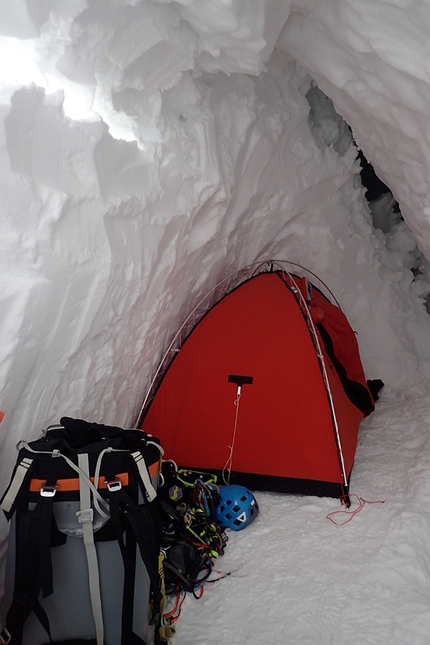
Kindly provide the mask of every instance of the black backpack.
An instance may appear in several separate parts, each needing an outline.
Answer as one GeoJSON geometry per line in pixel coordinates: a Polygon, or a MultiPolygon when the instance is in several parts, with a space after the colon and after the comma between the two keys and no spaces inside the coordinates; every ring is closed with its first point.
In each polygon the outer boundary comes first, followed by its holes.
{"type": "Polygon", "coordinates": [[[161,452],[158,440],[139,430],[129,430],[63,417],[60,426],[51,426],[39,440],[28,443],[22,442],[10,484],[1,500],[1,507],[11,524],[5,597],[10,602],[0,642],[15,645],[145,645],[153,632],[154,643],[160,643],[161,607],[162,600],[159,570],[161,527],[157,491],[161,452]]]}

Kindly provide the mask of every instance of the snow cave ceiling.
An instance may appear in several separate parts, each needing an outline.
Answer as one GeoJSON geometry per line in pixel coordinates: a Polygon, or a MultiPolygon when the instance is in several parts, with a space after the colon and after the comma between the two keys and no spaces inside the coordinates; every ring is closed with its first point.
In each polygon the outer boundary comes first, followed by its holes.
{"type": "MultiPolygon", "coordinates": [[[[201,296],[225,276],[253,262],[275,257],[301,263],[322,277],[333,290],[358,333],[363,362],[368,378],[381,378],[394,387],[406,384],[422,360],[430,359],[428,317],[423,304],[430,290],[426,258],[430,260],[429,141],[430,68],[428,63],[430,6],[421,0],[159,0],[17,0],[0,2],[1,113],[0,184],[2,216],[2,340],[0,367],[2,395],[1,457],[3,466],[14,460],[17,439],[33,437],[64,414],[120,425],[133,423],[152,371],[166,343],[201,296]],[[398,202],[404,222],[394,216],[393,231],[374,227],[362,184],[355,141],[392,193],[392,202],[398,202]]],[[[4,484],[10,471],[2,468],[4,484]]]]}

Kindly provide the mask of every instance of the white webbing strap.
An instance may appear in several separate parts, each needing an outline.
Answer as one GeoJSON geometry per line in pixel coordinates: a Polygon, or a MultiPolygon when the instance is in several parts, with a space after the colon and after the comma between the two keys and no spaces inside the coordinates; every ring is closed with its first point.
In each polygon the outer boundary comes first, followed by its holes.
{"type": "Polygon", "coordinates": [[[149,502],[153,501],[157,495],[156,491],[153,486],[151,480],[145,461],[142,454],[138,451],[131,453],[131,454],[134,459],[138,469],[140,477],[144,486],[146,496],[149,502]]]}
{"type": "Polygon", "coordinates": [[[1,505],[1,509],[6,513],[10,511],[18,493],[30,467],[33,461],[32,459],[25,457],[18,465],[13,478],[7,491],[2,501],[1,505]]]}
{"type": "Polygon", "coordinates": [[[50,451],[34,450],[26,441],[21,441],[20,445],[34,454],[46,454],[50,455],[54,458],[61,458],[65,460],[71,468],[77,472],[80,478],[83,478],[87,485],[92,491],[94,498],[98,500],[98,510],[103,517],[109,517],[109,503],[101,497],[96,487],[90,479],[79,467],[75,465],[71,459],[64,455],[57,449],[50,451]],[[102,505],[105,509],[105,512],[100,508],[102,505]]]}
{"type": "MultiPolygon", "coordinates": [[[[99,481],[102,460],[104,456],[107,452],[112,452],[115,450],[111,447],[109,447],[100,452],[97,460],[96,465],[94,476],[94,483],[97,488],[99,481]]],[[[103,510],[100,505],[99,500],[101,498],[102,503],[106,505],[106,501],[99,496],[94,496],[93,498],[94,502],[94,506],[99,513],[104,517],[109,517],[103,510]]],[[[107,504],[107,510],[109,507],[107,504]]]]}
{"type": "Polygon", "coordinates": [[[82,472],[79,477],[80,479],[80,510],[76,514],[80,523],[82,524],[84,542],[88,566],[89,587],[93,616],[95,624],[96,632],[97,645],[103,645],[104,641],[104,632],[100,588],[99,573],[97,555],[94,541],[93,524],[93,518],[94,512],[91,506],[91,491],[88,485],[89,477],[89,463],[88,454],[78,454],[78,460],[79,468],[82,472]]]}

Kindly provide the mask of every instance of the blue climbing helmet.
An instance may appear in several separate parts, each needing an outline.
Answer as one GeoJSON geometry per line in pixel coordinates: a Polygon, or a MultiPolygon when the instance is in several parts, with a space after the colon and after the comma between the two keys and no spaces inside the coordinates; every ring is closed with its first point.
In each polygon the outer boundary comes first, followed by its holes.
{"type": "Polygon", "coordinates": [[[247,526],[255,519],[258,514],[259,509],[257,501],[252,492],[244,486],[233,484],[231,485],[221,486],[219,489],[219,502],[215,511],[215,522],[222,528],[229,528],[236,531],[243,529],[247,526]]]}

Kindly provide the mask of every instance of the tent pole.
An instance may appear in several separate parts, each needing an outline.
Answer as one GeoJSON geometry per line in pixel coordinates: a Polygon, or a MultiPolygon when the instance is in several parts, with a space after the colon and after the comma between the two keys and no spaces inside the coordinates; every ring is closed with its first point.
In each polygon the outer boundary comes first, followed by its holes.
{"type": "Polygon", "coordinates": [[[317,356],[319,360],[328,397],[331,410],[336,440],[339,460],[343,482],[343,488],[344,492],[342,496],[347,506],[350,507],[349,492],[349,488],[344,459],[339,429],[333,398],[329,382],[323,354],[316,328],[311,316],[308,304],[293,276],[287,271],[285,271],[294,287],[294,292],[299,301],[300,306],[305,313],[308,327],[313,336],[317,351],[317,356]]]}

